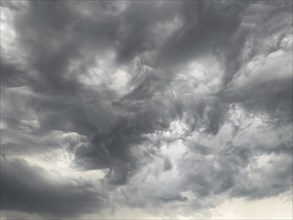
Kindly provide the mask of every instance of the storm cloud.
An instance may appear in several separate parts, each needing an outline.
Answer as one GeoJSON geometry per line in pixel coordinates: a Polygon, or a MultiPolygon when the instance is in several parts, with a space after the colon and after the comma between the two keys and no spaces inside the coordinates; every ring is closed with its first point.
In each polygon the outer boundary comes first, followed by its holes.
{"type": "Polygon", "coordinates": [[[1,6],[1,208],[6,218],[34,216],[38,218],[95,217],[111,216],[123,209],[141,209],[153,216],[192,216],[196,212],[207,213],[228,199],[244,198],[249,201],[275,197],[292,189],[292,41],[292,1],[133,1],[37,1],[4,1],[1,6]]]}

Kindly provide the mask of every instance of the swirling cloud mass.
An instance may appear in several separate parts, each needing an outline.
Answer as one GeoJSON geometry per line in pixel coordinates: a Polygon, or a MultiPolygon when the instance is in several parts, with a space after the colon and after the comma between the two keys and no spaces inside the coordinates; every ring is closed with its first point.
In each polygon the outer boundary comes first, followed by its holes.
{"type": "Polygon", "coordinates": [[[228,1],[223,0],[207,1],[50,1],[46,0],[16,1],[1,0],[1,215],[2,219],[19,218],[24,219],[81,218],[212,218],[229,217],[234,208],[242,210],[252,204],[269,207],[274,204],[274,215],[267,210],[262,213],[247,210],[251,215],[233,213],[234,219],[244,217],[292,218],[292,155],[292,1],[228,1]]]}

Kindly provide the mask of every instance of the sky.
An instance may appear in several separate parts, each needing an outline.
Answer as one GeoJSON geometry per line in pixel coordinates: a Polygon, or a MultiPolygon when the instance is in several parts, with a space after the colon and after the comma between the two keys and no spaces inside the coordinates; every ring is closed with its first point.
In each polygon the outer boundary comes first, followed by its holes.
{"type": "Polygon", "coordinates": [[[211,0],[189,1],[148,1],[32,0],[1,0],[1,179],[1,219],[158,219],[292,219],[292,151],[293,147],[292,120],[292,1],[211,0]]]}

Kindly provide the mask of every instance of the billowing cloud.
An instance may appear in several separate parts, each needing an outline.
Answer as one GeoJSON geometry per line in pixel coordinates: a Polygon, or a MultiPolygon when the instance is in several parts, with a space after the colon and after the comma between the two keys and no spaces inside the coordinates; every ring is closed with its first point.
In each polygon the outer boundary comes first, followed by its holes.
{"type": "Polygon", "coordinates": [[[194,217],[201,213],[201,218],[213,217],[212,210],[217,210],[227,199],[248,201],[274,198],[292,191],[292,1],[116,1],[1,1],[1,208],[7,218],[15,218],[112,217],[135,210],[143,216],[160,217],[194,217]]]}

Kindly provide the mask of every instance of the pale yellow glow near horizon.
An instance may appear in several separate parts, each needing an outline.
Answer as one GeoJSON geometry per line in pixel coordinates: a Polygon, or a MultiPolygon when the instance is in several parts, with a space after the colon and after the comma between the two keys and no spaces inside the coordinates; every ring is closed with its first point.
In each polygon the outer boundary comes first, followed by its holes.
{"type": "Polygon", "coordinates": [[[213,213],[210,219],[241,219],[245,220],[248,219],[279,219],[285,220],[286,219],[293,219],[293,209],[292,194],[292,190],[289,191],[278,196],[259,200],[253,200],[235,199],[229,200],[220,205],[213,210],[213,213]]]}
{"type": "MultiPolygon", "coordinates": [[[[95,216],[91,215],[83,216],[89,219],[116,219],[149,220],[168,220],[172,219],[197,220],[289,220],[293,219],[293,211],[292,194],[292,190],[282,193],[278,196],[256,200],[246,200],[242,198],[235,198],[231,199],[227,198],[225,202],[220,204],[216,207],[211,209],[201,210],[192,214],[180,215],[173,214],[167,215],[151,213],[151,211],[138,208],[121,207],[111,214],[110,215],[105,212],[104,214],[98,214],[95,216]]],[[[161,210],[161,213],[167,213],[171,211],[167,209],[165,210],[161,210]]],[[[176,210],[172,210],[173,213],[177,211],[176,210]]]]}

